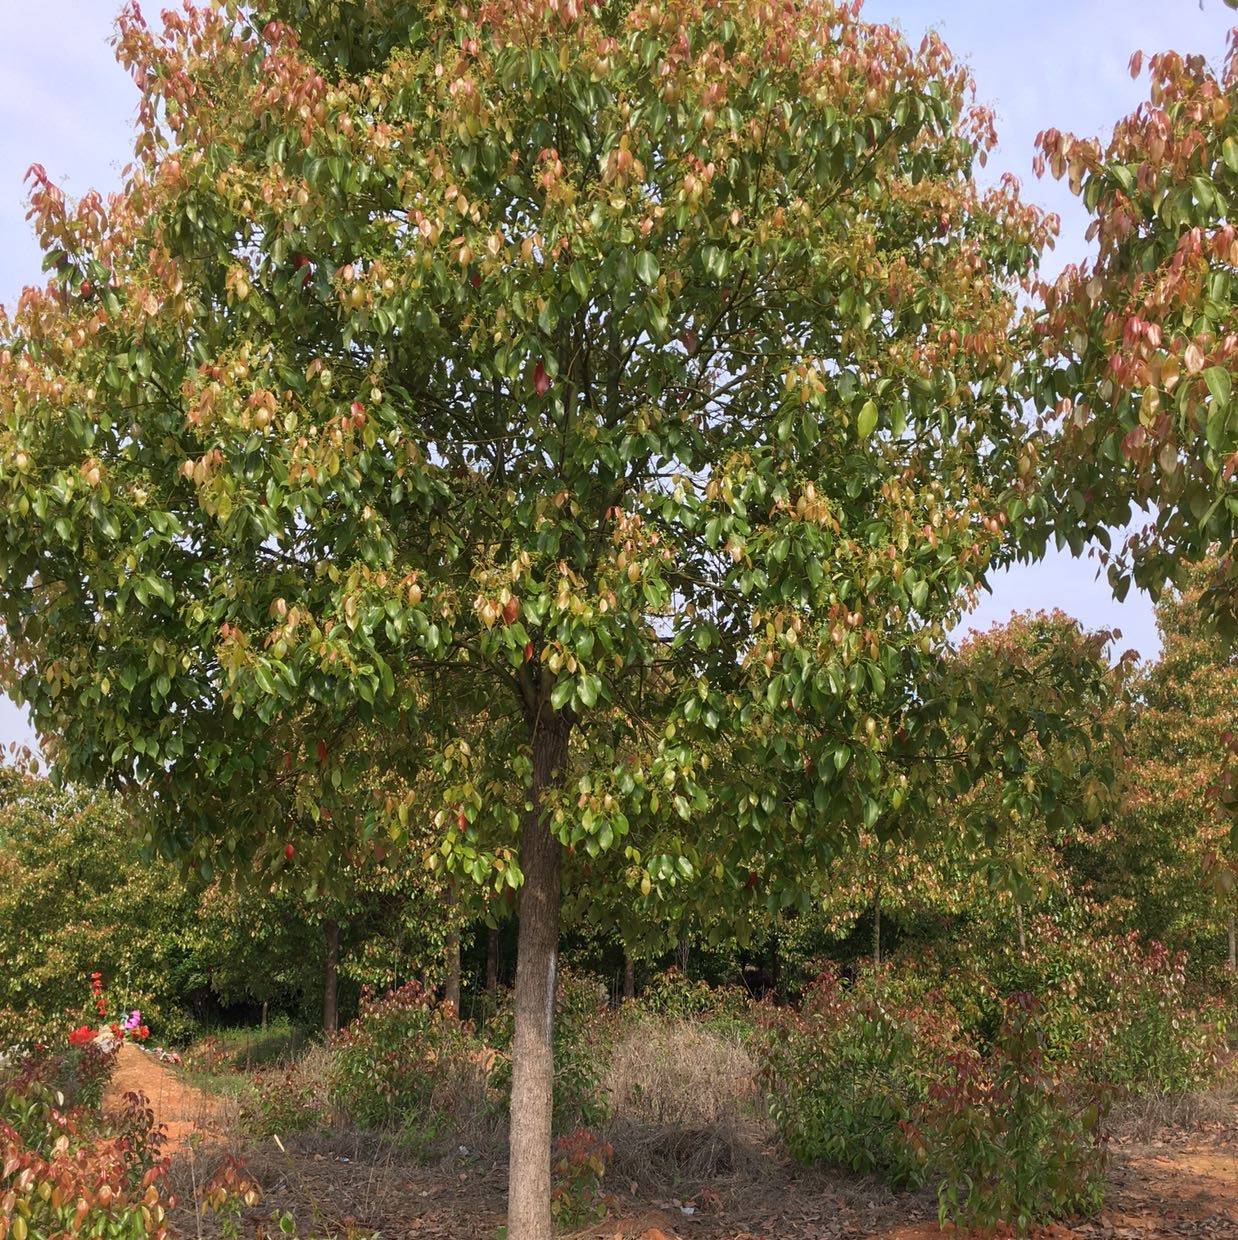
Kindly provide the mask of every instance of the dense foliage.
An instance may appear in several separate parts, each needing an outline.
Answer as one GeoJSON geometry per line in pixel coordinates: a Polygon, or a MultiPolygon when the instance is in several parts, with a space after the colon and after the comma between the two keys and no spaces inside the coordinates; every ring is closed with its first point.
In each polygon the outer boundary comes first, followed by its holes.
{"type": "MultiPolygon", "coordinates": [[[[334,1038],[346,985],[403,983],[334,1041],[335,1100],[361,1123],[443,1115],[464,1074],[511,1096],[509,1235],[544,1240],[551,1226],[552,1124],[607,1115],[600,1093],[609,1019],[596,984],[557,976],[562,927],[646,972],[672,945],[785,1000],[830,956],[854,960],[868,938],[874,974],[810,986],[799,1012],[773,1018],[767,1070],[791,1147],[911,1182],[934,1165],[964,1218],[1059,1212],[1092,1199],[1094,1120],[1055,1088],[1107,1054],[1122,1087],[1176,1089],[1201,1081],[1218,1046],[1223,980],[1176,952],[1234,938],[1232,648],[1218,647],[1233,620],[1235,469],[1233,286],[1238,39],[1219,72],[1199,58],[1153,57],[1151,98],[1103,144],[1046,131],[1041,151],[1095,215],[1096,259],[1046,286],[1037,269],[1055,222],[1022,202],[1013,178],[982,192],[975,171],[997,138],[965,70],[932,33],[919,46],[836,0],[533,0],[340,5],[337,0],[190,1],[151,26],[135,3],[121,13],[115,47],[140,88],[135,157],[116,196],[70,199],[35,165],[30,212],[50,277],[0,320],[0,676],[43,734],[55,785],[4,772],[0,909],[24,935],[0,994],[7,1024],[57,1010],[73,977],[103,967],[174,1032],[176,995],[311,1008],[334,1038]],[[1140,673],[1063,615],[1024,617],[954,648],[947,637],[996,570],[1043,550],[1052,536],[1078,550],[1098,539],[1115,589],[1165,590],[1166,658],[1140,673]],[[515,995],[498,998],[496,940],[487,937],[495,1059],[458,1016],[463,930],[517,914],[515,995]],[[912,933],[931,949],[914,985],[880,965],[912,933]],[[945,1153],[913,1156],[910,1129],[955,1131],[945,1153]],[[1150,524],[1111,555],[1109,530],[1143,508],[1150,524]],[[1020,1171],[1002,1198],[984,1170],[1006,1158],[1020,1171]],[[952,1085],[934,1078],[961,1039],[952,1085]],[[126,850],[133,822],[148,869],[126,850]]],[[[582,1136],[558,1160],[583,1199],[606,1158],[582,1136]]],[[[652,998],[665,1017],[726,1007],[677,980],[652,998]]],[[[270,1103],[308,1114],[291,1088],[270,1103]]]]}
{"type": "MultiPolygon", "coordinates": [[[[1052,286],[1040,288],[1043,367],[1034,368],[1036,401],[1054,430],[1049,496],[1058,513],[1058,537],[1077,551],[1094,535],[1109,547],[1108,527],[1122,527],[1141,508],[1148,519],[1110,558],[1109,579],[1122,596],[1133,581],[1159,592],[1167,580],[1178,580],[1183,566],[1220,547],[1205,604],[1232,633],[1235,621],[1237,501],[1232,483],[1238,460],[1238,405],[1233,394],[1238,338],[1233,329],[1238,238],[1232,214],[1238,182],[1238,32],[1236,27],[1217,71],[1203,55],[1160,54],[1149,57],[1150,99],[1116,125],[1109,140],[1083,139],[1051,129],[1040,134],[1040,166],[1065,179],[1090,212],[1098,254],[1086,264],[1069,266],[1052,286]]],[[[1144,55],[1137,52],[1130,65],[1135,77],[1143,70],[1144,55]]]]}
{"type": "Polygon", "coordinates": [[[93,972],[103,972],[118,1003],[141,1010],[163,1037],[176,1037],[186,1029],[185,989],[179,980],[190,956],[181,943],[195,919],[195,902],[168,865],[141,865],[137,853],[133,821],[122,805],[110,797],[56,790],[45,780],[0,763],[0,960],[0,1047],[80,1008],[85,980],[93,972]]]}

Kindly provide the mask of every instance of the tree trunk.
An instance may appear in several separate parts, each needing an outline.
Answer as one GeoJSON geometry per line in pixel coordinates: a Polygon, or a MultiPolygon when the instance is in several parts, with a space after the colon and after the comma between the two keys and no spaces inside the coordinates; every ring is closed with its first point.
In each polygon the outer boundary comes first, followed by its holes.
{"type": "Polygon", "coordinates": [[[445,953],[446,978],[444,988],[444,1002],[452,1005],[455,1015],[459,1019],[461,1007],[461,943],[459,929],[455,924],[457,917],[457,894],[453,883],[447,894],[447,904],[449,916],[453,926],[447,935],[445,953]]]}
{"type": "Polygon", "coordinates": [[[685,931],[684,936],[679,943],[677,947],[677,952],[678,968],[685,978],[687,977],[690,958],[690,944],[685,931]]]}
{"type": "Polygon", "coordinates": [[[499,932],[497,928],[493,928],[488,931],[486,966],[486,984],[487,992],[492,1000],[496,1000],[498,992],[499,932]]]}
{"type": "Polygon", "coordinates": [[[570,725],[560,715],[552,714],[531,720],[533,773],[531,809],[525,814],[520,833],[520,864],[524,879],[520,891],[513,1064],[510,1112],[508,1240],[551,1240],[553,1233],[550,1207],[553,1082],[553,1023],[559,935],[561,847],[543,814],[542,794],[559,780],[567,754],[570,725]]]}
{"type": "Polygon", "coordinates": [[[623,994],[624,1001],[635,1000],[634,960],[625,950],[624,957],[623,994]]]}
{"type": "Polygon", "coordinates": [[[338,1032],[338,965],[340,930],[338,921],[332,918],[324,922],[325,948],[323,1006],[323,1025],[325,1035],[329,1038],[338,1032]]]}
{"type": "Polygon", "coordinates": [[[1238,936],[1236,936],[1235,915],[1231,912],[1228,917],[1227,927],[1228,941],[1228,951],[1227,966],[1230,971],[1238,971],[1238,936]]]}
{"type": "Polygon", "coordinates": [[[874,890],[873,905],[873,958],[875,967],[880,968],[882,959],[881,952],[882,947],[881,938],[881,890],[879,886],[874,890]]]}
{"type": "Polygon", "coordinates": [[[1021,902],[1016,901],[1015,906],[1016,922],[1020,954],[1025,954],[1027,946],[1026,941],[1026,932],[1023,909],[1021,902]]]}
{"type": "Polygon", "coordinates": [[[444,1002],[452,1005],[456,1016],[460,1016],[461,990],[461,949],[459,931],[453,931],[448,935],[446,944],[447,974],[444,990],[444,1002]]]}
{"type": "Polygon", "coordinates": [[[261,1006],[261,1027],[264,1031],[267,1027],[268,1023],[269,1001],[264,999],[261,1006]]]}

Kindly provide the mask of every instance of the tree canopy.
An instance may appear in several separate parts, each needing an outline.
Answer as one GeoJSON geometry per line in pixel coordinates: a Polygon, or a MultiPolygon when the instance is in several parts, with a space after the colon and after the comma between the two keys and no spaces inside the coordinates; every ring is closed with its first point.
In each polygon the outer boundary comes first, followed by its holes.
{"type": "Polygon", "coordinates": [[[31,211],[52,277],[0,325],[0,563],[13,682],[64,775],[134,789],[147,801],[153,846],[211,872],[279,857],[292,811],[314,822],[312,855],[322,873],[356,843],[433,835],[426,860],[521,896],[510,1236],[547,1235],[550,1019],[561,887],[651,909],[689,893],[712,910],[807,898],[801,879],[885,816],[936,792],[924,759],[948,750],[972,780],[1003,758],[1003,747],[954,746],[962,682],[942,664],[946,634],[993,569],[1042,544],[1053,501],[1042,492],[1040,433],[1025,420],[1019,298],[1054,227],[1006,181],[982,194],[973,171],[995,140],[990,113],[971,103],[969,76],[933,34],[917,50],[850,4],[538,1],[375,5],[306,0],[255,7],[230,1],[167,13],[156,31],[133,5],[121,16],[116,49],[142,91],[135,161],[118,196],[71,202],[35,168],[31,211]]]}

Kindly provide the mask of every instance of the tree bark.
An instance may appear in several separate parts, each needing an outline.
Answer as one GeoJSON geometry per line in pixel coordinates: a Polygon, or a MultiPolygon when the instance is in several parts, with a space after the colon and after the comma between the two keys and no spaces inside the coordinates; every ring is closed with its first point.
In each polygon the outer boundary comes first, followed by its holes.
{"type": "Polygon", "coordinates": [[[445,951],[446,978],[444,985],[444,1002],[452,1005],[455,1015],[459,1019],[461,1007],[461,943],[459,929],[455,924],[457,916],[457,894],[453,883],[448,890],[446,902],[452,926],[446,938],[445,951]]]}
{"type": "Polygon", "coordinates": [[[873,904],[874,919],[873,924],[873,959],[875,967],[880,968],[882,959],[881,952],[882,948],[881,937],[881,890],[879,885],[874,891],[873,904]]]}
{"type": "Polygon", "coordinates": [[[543,794],[559,780],[567,755],[570,726],[566,719],[545,709],[531,720],[533,779],[530,808],[521,824],[520,859],[523,881],[520,892],[512,1086],[511,1095],[508,1218],[507,1240],[551,1240],[553,1233],[550,1206],[553,1085],[553,1023],[560,921],[561,845],[552,834],[542,804],[543,794]]]}
{"type": "Polygon", "coordinates": [[[1238,971],[1238,933],[1236,933],[1235,917],[1232,911],[1228,917],[1227,927],[1228,943],[1228,951],[1227,966],[1230,971],[1238,971]]]}
{"type": "Polygon", "coordinates": [[[624,957],[623,996],[624,1001],[630,1001],[635,999],[634,962],[631,956],[625,950],[624,957]]]}
{"type": "Polygon", "coordinates": [[[1023,908],[1021,902],[1016,901],[1015,906],[1016,922],[1018,938],[1019,948],[1021,954],[1025,954],[1027,946],[1026,941],[1026,932],[1023,908]]]}
{"type": "Polygon", "coordinates": [[[452,1005],[457,1019],[460,1014],[461,992],[461,949],[460,936],[458,930],[454,930],[447,936],[446,949],[446,963],[447,973],[444,990],[444,1002],[452,1005]]]}
{"type": "Polygon", "coordinates": [[[497,999],[498,990],[499,938],[499,932],[497,928],[493,928],[488,931],[486,966],[486,984],[487,992],[492,1000],[497,999]]]}
{"type": "Polygon", "coordinates": [[[325,948],[323,1006],[323,1025],[325,1035],[329,1038],[338,1032],[338,967],[340,928],[337,920],[330,918],[324,924],[325,948]]]}

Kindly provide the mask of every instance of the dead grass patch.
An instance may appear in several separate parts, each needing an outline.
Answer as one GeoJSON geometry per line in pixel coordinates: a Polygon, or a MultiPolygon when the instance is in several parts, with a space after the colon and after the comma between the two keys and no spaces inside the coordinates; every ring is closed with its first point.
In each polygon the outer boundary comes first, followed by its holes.
{"type": "Polygon", "coordinates": [[[743,1045],[714,1031],[707,1023],[638,1016],[627,1025],[614,1045],[604,1082],[613,1112],[604,1134],[613,1147],[612,1175],[663,1192],[753,1170],[759,1163],[770,1132],[756,1078],[756,1067],[743,1045]]]}
{"type": "Polygon", "coordinates": [[[1187,1133],[1233,1125],[1238,1104],[1238,1084],[1231,1083],[1204,1090],[1123,1099],[1115,1107],[1109,1123],[1113,1134],[1120,1141],[1149,1142],[1167,1133],[1187,1133]]]}

